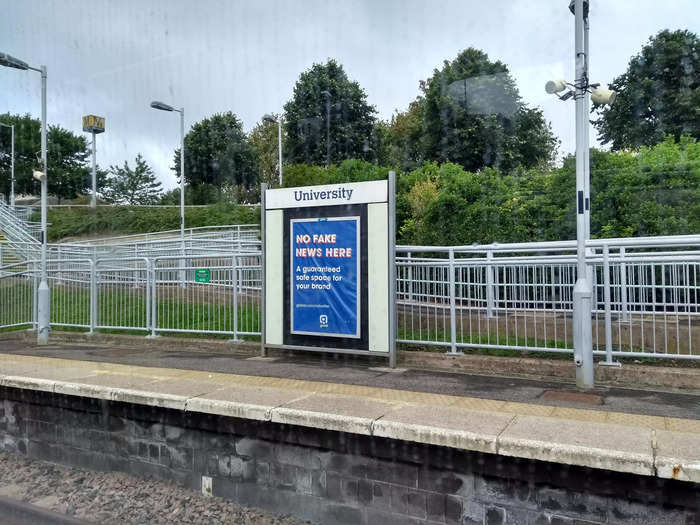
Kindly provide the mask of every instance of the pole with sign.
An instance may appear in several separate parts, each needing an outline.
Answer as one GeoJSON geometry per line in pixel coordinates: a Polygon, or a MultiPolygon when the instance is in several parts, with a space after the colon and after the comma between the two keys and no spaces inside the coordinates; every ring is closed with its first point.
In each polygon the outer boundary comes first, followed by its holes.
{"type": "Polygon", "coordinates": [[[96,177],[96,134],[103,133],[105,130],[105,118],[93,115],[87,115],[82,118],[83,128],[83,132],[90,132],[92,135],[92,171],[91,175],[92,181],[92,194],[90,206],[95,209],[97,200],[96,193],[96,188],[97,184],[96,177]]]}
{"type": "Polygon", "coordinates": [[[268,189],[263,185],[263,263],[264,267],[262,353],[268,348],[278,348],[386,356],[395,364],[393,320],[395,287],[392,277],[394,273],[394,215],[394,172],[388,180],[292,188],[268,189]]]}

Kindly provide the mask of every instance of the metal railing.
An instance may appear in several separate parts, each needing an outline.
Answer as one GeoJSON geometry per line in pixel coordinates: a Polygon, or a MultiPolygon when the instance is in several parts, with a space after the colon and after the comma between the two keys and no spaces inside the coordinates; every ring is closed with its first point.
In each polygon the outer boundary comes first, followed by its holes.
{"type": "MultiPolygon", "coordinates": [[[[576,268],[573,242],[529,243],[459,247],[397,247],[397,340],[402,343],[443,346],[455,354],[469,348],[494,348],[523,351],[572,352],[573,342],[572,310],[576,268]]],[[[592,314],[594,352],[605,356],[610,363],[615,355],[700,359],[700,250],[700,236],[596,240],[588,242],[587,264],[595,287],[592,314]]]]}
{"type": "MultiPolygon", "coordinates": [[[[409,345],[441,347],[454,354],[473,349],[488,348],[522,351],[572,352],[572,297],[576,274],[575,245],[570,242],[446,247],[397,246],[397,342],[409,345]]],[[[87,257],[69,252],[50,260],[48,274],[52,291],[51,324],[61,327],[68,326],[91,330],[133,330],[152,335],[169,332],[224,335],[234,338],[260,335],[260,298],[262,283],[259,242],[243,243],[241,251],[220,249],[225,240],[210,239],[197,250],[192,244],[183,258],[179,246],[161,246],[154,240],[146,256],[133,252],[100,255],[95,246],[87,257]]],[[[700,359],[700,236],[597,240],[589,242],[587,260],[594,288],[592,315],[594,352],[612,362],[613,356],[700,359]]],[[[0,329],[33,324],[35,307],[28,308],[37,286],[35,262],[0,266],[0,329]]]]}

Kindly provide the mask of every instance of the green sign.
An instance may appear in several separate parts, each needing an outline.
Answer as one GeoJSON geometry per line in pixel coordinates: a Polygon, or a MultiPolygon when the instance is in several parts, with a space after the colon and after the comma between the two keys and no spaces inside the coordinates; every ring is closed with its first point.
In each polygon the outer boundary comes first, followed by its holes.
{"type": "Polygon", "coordinates": [[[195,282],[200,283],[209,283],[211,278],[211,273],[210,269],[196,269],[195,272],[195,282]]]}

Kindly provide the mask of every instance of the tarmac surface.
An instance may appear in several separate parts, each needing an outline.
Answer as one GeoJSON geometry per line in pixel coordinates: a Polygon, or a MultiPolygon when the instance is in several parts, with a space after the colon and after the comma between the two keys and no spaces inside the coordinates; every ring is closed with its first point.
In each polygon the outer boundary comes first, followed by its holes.
{"type": "Polygon", "coordinates": [[[39,347],[20,340],[0,340],[0,354],[11,354],[170,369],[191,370],[252,376],[323,382],[476,398],[550,406],[700,420],[700,394],[643,389],[600,387],[587,394],[578,393],[573,382],[566,382],[405,369],[389,370],[382,361],[373,361],[353,356],[331,356],[320,354],[302,353],[261,359],[228,354],[220,350],[167,349],[129,345],[63,343],[39,347]]]}

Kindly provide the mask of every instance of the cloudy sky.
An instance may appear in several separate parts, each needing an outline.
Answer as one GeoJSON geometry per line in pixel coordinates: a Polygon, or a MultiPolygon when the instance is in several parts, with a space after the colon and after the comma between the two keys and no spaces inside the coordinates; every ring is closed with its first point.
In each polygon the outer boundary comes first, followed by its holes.
{"type": "MultiPolygon", "coordinates": [[[[542,107],[566,153],[574,150],[574,103],[563,103],[544,94],[543,85],[549,78],[573,78],[573,18],[568,10],[568,0],[221,0],[0,0],[0,50],[36,65],[48,65],[48,120],[80,134],[82,115],[92,113],[106,117],[107,132],[98,138],[98,163],[103,166],[133,158],[141,151],[168,189],[176,180],[168,168],[179,139],[178,115],[149,109],[151,99],[185,107],[186,127],[215,112],[231,110],[241,117],[247,131],[267,112],[277,112],[290,97],[299,72],[333,57],[343,64],[349,76],[363,86],[381,118],[389,118],[394,111],[403,110],[418,93],[419,81],[430,76],[434,68],[471,45],[508,64],[526,103],[542,107]]],[[[591,0],[591,80],[606,83],[625,70],[628,61],[651,35],[664,28],[700,31],[700,3],[696,0],[591,0]]],[[[40,114],[40,84],[38,74],[0,67],[0,112],[40,114]]]]}

